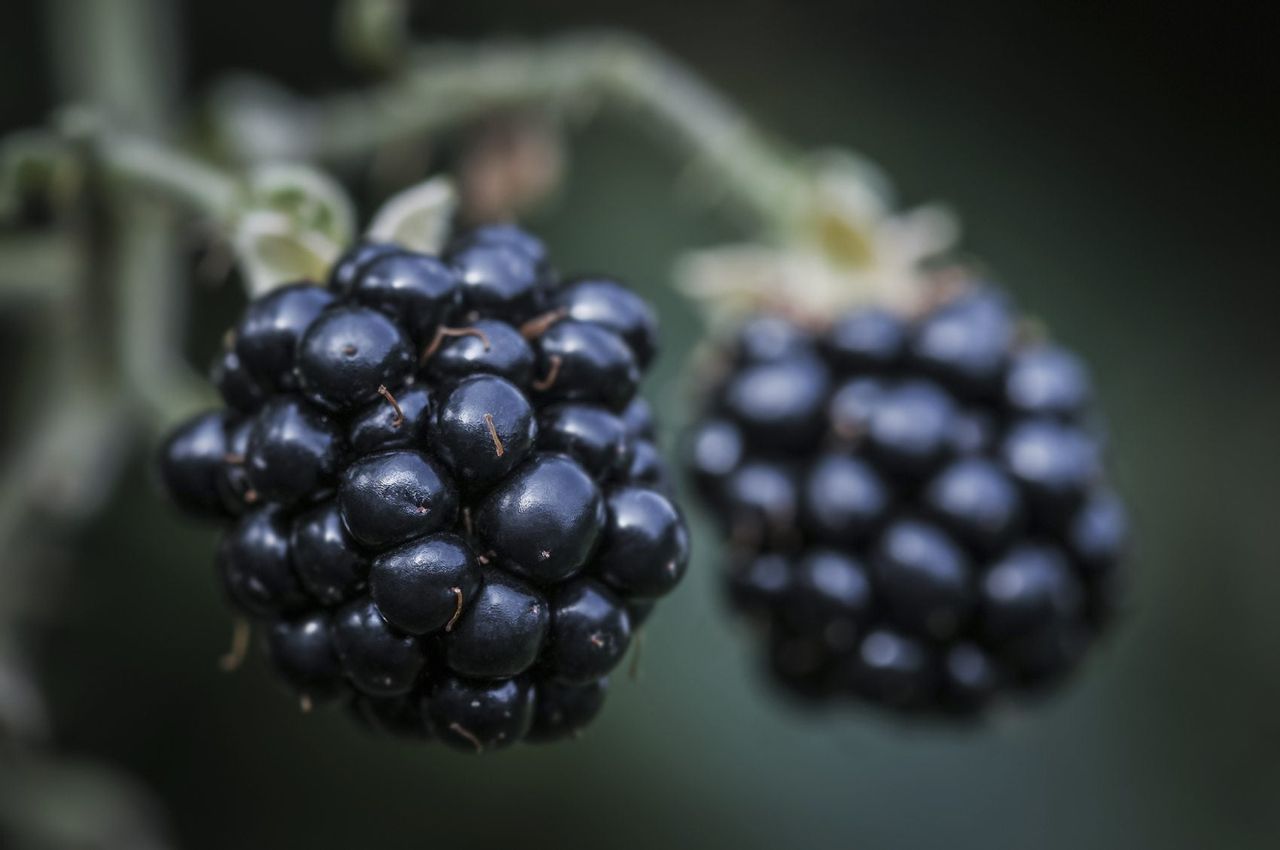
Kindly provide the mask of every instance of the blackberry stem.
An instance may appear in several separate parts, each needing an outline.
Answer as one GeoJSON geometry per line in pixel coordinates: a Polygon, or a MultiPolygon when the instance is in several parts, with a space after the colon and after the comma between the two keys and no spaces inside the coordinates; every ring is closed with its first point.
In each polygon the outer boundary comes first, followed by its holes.
{"type": "Polygon", "coordinates": [[[455,609],[453,614],[445,627],[445,633],[451,632],[458,621],[462,613],[464,603],[462,590],[457,587],[452,587],[451,590],[455,597],[455,609]]]}
{"type": "Polygon", "coordinates": [[[524,339],[531,341],[539,337],[556,322],[568,315],[568,309],[561,307],[530,319],[520,326],[519,332],[524,339]]]}
{"type": "Polygon", "coordinates": [[[234,672],[242,666],[247,656],[251,638],[251,625],[245,617],[236,617],[232,623],[231,641],[228,650],[219,658],[218,665],[223,672],[234,672]]]}
{"type": "Polygon", "coordinates": [[[478,328],[469,327],[455,328],[442,326],[438,327],[430,344],[423,350],[419,360],[419,367],[424,366],[428,361],[442,346],[446,338],[456,338],[468,336],[474,336],[480,339],[486,352],[490,351],[491,343],[487,334],[478,328]]]}
{"type": "Polygon", "coordinates": [[[483,743],[470,731],[456,721],[451,723],[448,728],[456,734],[462,737],[474,746],[477,753],[483,753],[483,743]]]}
{"type": "Polygon", "coordinates": [[[495,447],[496,457],[502,457],[505,453],[505,449],[498,433],[493,416],[489,413],[485,413],[483,417],[495,447]]]}
{"type": "MultiPolygon", "coordinates": [[[[380,149],[418,140],[502,109],[535,108],[556,116],[570,114],[594,116],[609,106],[679,152],[713,188],[706,194],[771,231],[788,232],[807,207],[812,187],[806,159],[766,138],[744,113],[677,59],[636,36],[604,30],[578,32],[539,43],[501,40],[471,45],[447,44],[412,47],[404,53],[403,68],[390,79],[371,88],[310,101],[282,98],[278,86],[243,78],[215,92],[213,120],[239,162],[259,162],[284,159],[323,162],[344,162],[380,149]]],[[[866,166],[867,184],[880,182],[866,166]]]]}
{"type": "Polygon", "coordinates": [[[389,391],[385,385],[379,385],[377,392],[381,396],[390,404],[394,411],[394,415],[391,424],[393,428],[399,428],[403,423],[405,418],[401,408],[393,394],[389,391]]]}
{"type": "Polygon", "coordinates": [[[545,391],[551,388],[555,383],[558,377],[562,365],[563,359],[560,355],[551,355],[549,358],[549,365],[547,373],[545,377],[535,380],[531,383],[531,387],[538,391],[545,391]]]}

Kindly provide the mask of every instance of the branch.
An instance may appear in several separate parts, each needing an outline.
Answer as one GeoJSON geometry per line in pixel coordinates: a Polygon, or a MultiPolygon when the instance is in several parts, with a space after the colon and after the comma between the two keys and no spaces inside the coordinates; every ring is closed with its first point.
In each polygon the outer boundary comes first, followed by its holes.
{"type": "Polygon", "coordinates": [[[92,160],[101,168],[103,179],[130,189],[138,189],[175,202],[189,210],[221,223],[232,221],[244,190],[240,182],[229,174],[173,147],[149,138],[109,128],[86,111],[75,111],[67,114],[63,122],[67,135],[85,145],[92,160]]]}
{"type": "Polygon", "coordinates": [[[367,154],[388,144],[411,140],[466,123],[495,110],[524,106],[580,114],[612,106],[703,169],[724,199],[773,231],[788,231],[807,208],[812,188],[806,161],[764,136],[739,110],[680,63],[642,40],[610,32],[572,35],[538,45],[517,42],[417,48],[402,75],[370,90],[336,95],[320,102],[305,102],[262,83],[242,79],[214,93],[214,122],[229,156],[243,162],[279,159],[322,161],[344,160],[367,154]]]}
{"type": "Polygon", "coordinates": [[[67,297],[73,292],[76,275],[81,273],[81,265],[77,259],[75,242],[62,233],[56,232],[47,234],[0,235],[0,289],[5,299],[5,307],[11,307],[15,301],[24,306],[45,304],[67,297]]]}

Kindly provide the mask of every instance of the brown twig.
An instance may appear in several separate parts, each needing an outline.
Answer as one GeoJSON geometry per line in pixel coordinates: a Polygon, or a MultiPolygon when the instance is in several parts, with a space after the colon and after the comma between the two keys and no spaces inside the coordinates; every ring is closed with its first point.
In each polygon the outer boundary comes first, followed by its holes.
{"type": "Polygon", "coordinates": [[[234,672],[242,666],[247,656],[251,637],[251,627],[249,621],[242,617],[238,617],[233,621],[230,646],[227,651],[219,658],[218,665],[223,672],[234,672]]]}
{"type": "Polygon", "coordinates": [[[401,408],[393,394],[389,391],[385,385],[379,385],[377,392],[381,396],[390,404],[394,411],[394,415],[391,424],[393,428],[399,428],[403,423],[405,418],[401,408]]]}
{"type": "Polygon", "coordinates": [[[455,597],[455,609],[445,628],[446,633],[451,632],[454,627],[460,618],[463,610],[463,595],[462,590],[458,587],[453,587],[451,590],[455,597]]]}
{"type": "Polygon", "coordinates": [[[486,412],[483,417],[495,447],[497,457],[502,457],[505,453],[505,449],[503,444],[497,431],[493,415],[486,412]]]}
{"type": "Polygon", "coordinates": [[[483,744],[475,735],[460,724],[456,722],[452,722],[449,727],[449,730],[462,737],[472,744],[475,748],[477,753],[483,753],[483,744]]]}
{"type": "Polygon", "coordinates": [[[521,325],[519,329],[520,334],[527,340],[533,340],[539,337],[554,324],[567,316],[569,312],[567,308],[562,307],[547,312],[528,320],[521,325]]]}
{"type": "Polygon", "coordinates": [[[538,391],[545,391],[551,388],[557,379],[562,365],[563,359],[560,355],[550,355],[549,360],[549,367],[546,376],[531,383],[532,388],[538,391]]]}
{"type": "Polygon", "coordinates": [[[469,336],[474,336],[480,339],[486,352],[490,350],[491,344],[488,335],[479,329],[470,327],[456,328],[439,326],[430,344],[425,348],[420,357],[419,365],[423,366],[440,349],[446,338],[455,338],[469,336]]]}

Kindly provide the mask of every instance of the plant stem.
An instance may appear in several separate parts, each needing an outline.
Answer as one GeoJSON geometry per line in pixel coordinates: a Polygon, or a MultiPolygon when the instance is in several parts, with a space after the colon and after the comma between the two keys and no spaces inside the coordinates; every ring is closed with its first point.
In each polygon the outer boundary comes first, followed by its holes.
{"type": "Polygon", "coordinates": [[[170,146],[145,137],[101,129],[85,131],[82,135],[94,162],[101,168],[103,179],[175,201],[190,210],[220,223],[229,223],[238,207],[242,189],[239,181],[224,172],[170,146]]]}
{"type": "Polygon", "coordinates": [[[15,303],[25,306],[43,305],[61,300],[72,294],[76,278],[82,272],[76,256],[76,245],[64,233],[56,232],[48,234],[19,234],[0,237],[0,291],[4,294],[6,307],[12,307],[15,303]]]}
{"type": "Polygon", "coordinates": [[[173,8],[160,0],[121,0],[111,3],[59,0],[52,4],[52,31],[61,37],[56,46],[61,80],[72,101],[86,104],[89,111],[73,109],[62,118],[66,134],[86,147],[98,192],[106,201],[105,215],[98,224],[103,236],[99,270],[105,290],[116,294],[114,341],[122,380],[120,390],[132,397],[153,424],[161,424],[189,411],[207,396],[181,358],[181,339],[185,313],[185,287],[176,284],[182,279],[178,258],[178,218],[171,206],[144,194],[110,191],[112,184],[128,183],[150,190],[220,220],[231,214],[236,197],[237,185],[219,172],[153,139],[111,131],[109,122],[123,120],[162,141],[167,130],[176,97],[177,36],[173,8]]]}
{"type": "MultiPolygon", "coordinates": [[[[40,383],[56,390],[22,429],[22,447],[7,457],[0,483],[0,544],[14,565],[34,530],[50,521],[78,517],[97,505],[114,481],[129,430],[142,411],[153,422],[189,403],[191,385],[176,367],[184,288],[176,285],[176,223],[171,208],[148,197],[106,195],[102,214],[78,215],[64,247],[71,259],[65,294],[47,303],[42,351],[31,361],[41,364],[40,383]]],[[[54,34],[55,75],[61,92],[100,113],[123,117],[153,132],[162,132],[171,97],[166,89],[176,77],[165,64],[164,46],[174,41],[165,4],[156,0],[122,0],[110,3],[57,0],[49,4],[50,33],[54,34]]],[[[152,184],[178,197],[206,196],[207,182],[190,180],[184,162],[180,167],[149,144],[88,131],[81,139],[100,155],[98,180],[149,173],[152,184]]]]}
{"type": "Polygon", "coordinates": [[[272,159],[339,160],[367,154],[385,145],[419,138],[503,108],[532,107],[574,114],[614,106],[699,167],[723,199],[772,232],[787,232],[807,208],[812,187],[804,160],[765,137],[740,111],[681,64],[641,39],[607,32],[571,35],[538,45],[515,42],[496,42],[471,47],[451,45],[417,48],[402,75],[370,90],[337,95],[316,103],[285,99],[247,84],[222,90],[220,102],[222,140],[232,156],[246,162],[272,159]]]}

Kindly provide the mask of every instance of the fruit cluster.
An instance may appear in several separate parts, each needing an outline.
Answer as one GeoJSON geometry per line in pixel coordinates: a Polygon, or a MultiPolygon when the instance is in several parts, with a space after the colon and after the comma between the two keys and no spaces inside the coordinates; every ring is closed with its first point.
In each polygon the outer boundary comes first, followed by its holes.
{"type": "Polygon", "coordinates": [[[725,369],[710,391],[709,408],[688,441],[688,465],[703,499],[725,528],[732,554],[727,580],[730,603],[760,626],[767,642],[769,671],[792,693],[818,701],[850,696],[904,712],[975,714],[995,698],[1038,689],[1057,680],[1077,663],[1117,602],[1118,568],[1127,535],[1124,507],[1104,481],[1100,440],[1090,411],[1091,381],[1078,357],[1054,344],[1027,339],[1005,296],[988,287],[970,283],[911,319],[879,308],[861,308],[815,331],[772,315],[747,321],[721,362],[725,369]]]}
{"type": "Polygon", "coordinates": [[[358,244],[334,266],[327,286],[298,282],[253,300],[228,336],[211,374],[228,408],[199,415],[176,429],[162,448],[161,475],[174,501],[191,512],[232,521],[218,548],[217,569],[232,604],[263,627],[272,664],[305,704],[342,697],[375,728],[477,750],[566,736],[585,726],[601,707],[610,674],[654,602],[681,580],[688,558],[688,534],[670,497],[649,408],[635,391],[655,351],[656,319],[643,299],[612,279],[556,280],[541,241],[512,226],[489,226],[464,234],[439,258],[380,243],[358,244]]]}

